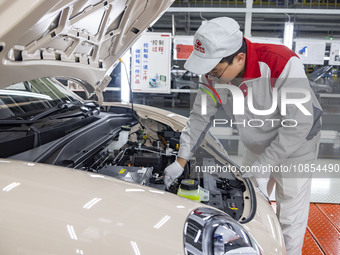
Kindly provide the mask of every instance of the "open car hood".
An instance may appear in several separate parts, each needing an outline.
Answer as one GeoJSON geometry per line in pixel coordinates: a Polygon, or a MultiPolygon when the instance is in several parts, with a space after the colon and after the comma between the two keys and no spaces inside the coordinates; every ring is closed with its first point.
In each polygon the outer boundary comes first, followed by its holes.
{"type": "Polygon", "coordinates": [[[103,91],[111,79],[109,75],[118,62],[120,58],[149,26],[156,21],[174,0],[60,0],[56,1],[36,0],[32,1],[22,0],[0,0],[0,75],[1,79],[0,88],[19,82],[44,77],[69,77],[80,81],[89,94],[103,91]]]}

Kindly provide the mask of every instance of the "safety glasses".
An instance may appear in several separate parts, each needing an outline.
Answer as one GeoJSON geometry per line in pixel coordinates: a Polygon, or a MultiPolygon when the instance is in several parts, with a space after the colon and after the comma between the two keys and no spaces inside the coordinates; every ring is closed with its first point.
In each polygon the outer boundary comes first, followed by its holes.
{"type": "Polygon", "coordinates": [[[208,79],[215,80],[219,80],[223,75],[227,69],[230,65],[227,65],[223,72],[218,76],[210,73],[207,73],[208,79]]]}

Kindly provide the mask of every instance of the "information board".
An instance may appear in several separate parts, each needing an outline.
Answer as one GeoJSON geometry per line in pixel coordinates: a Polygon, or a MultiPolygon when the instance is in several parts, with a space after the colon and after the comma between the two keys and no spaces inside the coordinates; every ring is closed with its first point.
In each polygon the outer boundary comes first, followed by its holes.
{"type": "Polygon", "coordinates": [[[295,48],[295,52],[299,57],[304,64],[312,64],[323,65],[324,63],[325,53],[326,43],[324,42],[304,42],[298,41],[300,42],[296,42],[295,48]]]}
{"type": "Polygon", "coordinates": [[[330,50],[330,54],[329,65],[340,65],[340,43],[332,43],[331,46],[330,50]]]}
{"type": "Polygon", "coordinates": [[[154,33],[148,32],[143,34],[139,40],[132,46],[131,81],[133,92],[154,93],[170,93],[171,81],[170,73],[171,63],[171,33],[154,33]]]}

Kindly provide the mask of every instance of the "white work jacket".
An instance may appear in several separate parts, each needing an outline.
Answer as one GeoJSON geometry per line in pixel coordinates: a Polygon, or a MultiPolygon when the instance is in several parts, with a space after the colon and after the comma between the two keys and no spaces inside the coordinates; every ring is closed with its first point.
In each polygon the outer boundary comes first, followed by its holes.
{"type": "Polygon", "coordinates": [[[247,149],[259,156],[256,165],[278,165],[288,158],[292,158],[304,160],[312,160],[315,154],[309,152],[315,151],[320,136],[322,109],[310,85],[301,61],[295,53],[283,45],[264,44],[252,43],[244,38],[247,44],[246,63],[245,72],[239,87],[244,97],[244,114],[234,114],[240,105],[233,106],[234,97],[229,89],[225,89],[203,76],[202,81],[205,85],[201,85],[185,128],[182,132],[178,156],[187,160],[191,158],[207,132],[212,125],[215,114],[220,106],[231,117],[233,126],[238,129],[240,138],[247,149]],[[285,107],[281,106],[283,93],[289,100],[305,98],[306,102],[301,104],[300,108],[294,104],[289,104],[285,107]],[[275,109],[270,114],[260,115],[247,103],[252,93],[252,106],[257,110],[268,110],[273,106],[274,95],[277,94],[277,105],[274,104],[275,109]],[[207,105],[205,109],[206,114],[202,115],[202,97],[206,97],[207,105]],[[286,108],[286,113],[282,116],[282,108],[286,108]],[[310,94],[309,100],[305,94],[301,90],[310,94]],[[300,92],[294,92],[295,88],[300,92]],[[310,115],[306,114],[306,109],[310,115]]]}

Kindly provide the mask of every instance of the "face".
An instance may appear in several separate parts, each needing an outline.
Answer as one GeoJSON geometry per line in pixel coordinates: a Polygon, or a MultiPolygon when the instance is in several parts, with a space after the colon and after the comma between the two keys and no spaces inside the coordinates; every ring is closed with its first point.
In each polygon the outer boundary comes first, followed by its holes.
{"type": "Polygon", "coordinates": [[[217,64],[209,73],[207,73],[209,79],[217,83],[222,84],[228,83],[238,76],[244,69],[245,65],[245,55],[244,53],[240,53],[232,60],[234,61],[230,64],[227,62],[217,64]]]}

